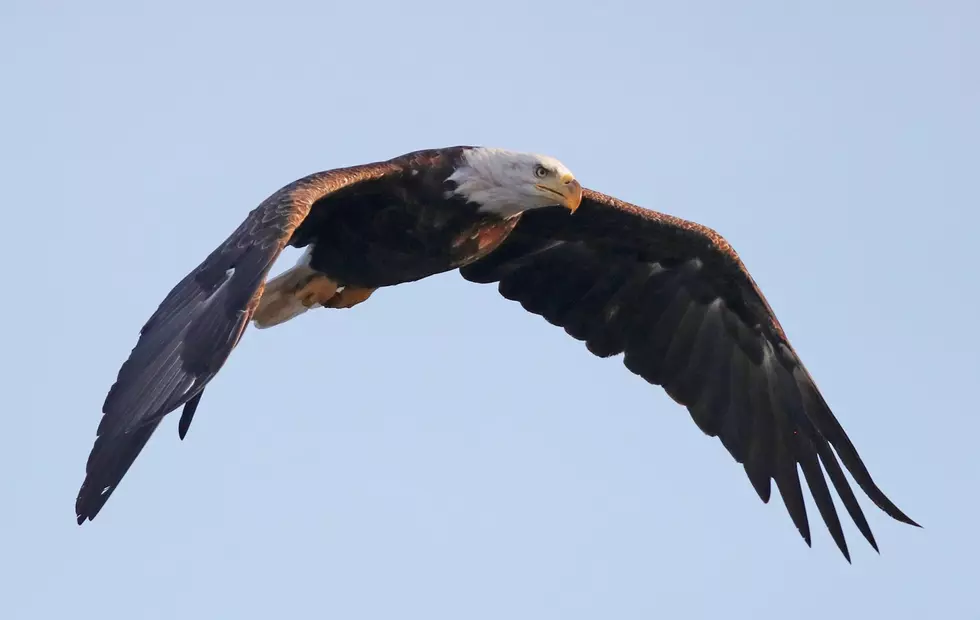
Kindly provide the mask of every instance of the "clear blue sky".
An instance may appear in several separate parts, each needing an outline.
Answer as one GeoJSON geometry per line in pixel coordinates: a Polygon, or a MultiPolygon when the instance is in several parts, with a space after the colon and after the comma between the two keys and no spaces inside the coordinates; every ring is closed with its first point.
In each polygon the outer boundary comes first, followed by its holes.
{"type": "Polygon", "coordinates": [[[0,9],[0,182],[4,219],[4,405],[0,457],[0,615],[4,618],[254,618],[287,617],[465,619],[816,618],[976,618],[978,455],[977,209],[980,202],[980,4],[968,2],[655,2],[305,2],[254,11],[247,4],[171,2],[151,11],[120,2],[53,3],[6,0],[0,9]],[[735,246],[767,295],[795,345],[883,489],[926,529],[898,525],[861,497],[883,553],[879,557],[846,522],[854,564],[843,561],[807,496],[815,547],[806,548],[777,497],[765,506],[719,441],[703,436],[684,410],[613,360],[598,360],[558,328],[454,273],[378,293],[352,312],[319,311],[270,331],[251,330],[206,394],[186,442],[178,442],[175,416],[161,427],[97,520],[79,528],[72,509],[106,393],[144,322],[173,284],[213,249],[257,203],[283,184],[311,172],[460,142],[555,154],[589,187],[715,227],[735,246]]]}

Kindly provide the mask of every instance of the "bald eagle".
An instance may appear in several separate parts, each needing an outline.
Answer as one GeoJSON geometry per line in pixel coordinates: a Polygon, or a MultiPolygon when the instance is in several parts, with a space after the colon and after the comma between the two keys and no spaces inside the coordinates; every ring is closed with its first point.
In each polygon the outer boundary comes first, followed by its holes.
{"type": "Polygon", "coordinates": [[[177,432],[183,440],[206,387],[228,358],[250,322],[260,329],[280,324],[316,307],[350,308],[365,301],[375,290],[457,269],[467,281],[499,284],[499,294],[560,327],[599,358],[623,354],[624,366],[686,407],[700,430],[720,441],[744,470],[763,503],[768,501],[774,480],[793,523],[810,546],[810,531],[797,468],[801,469],[819,513],[847,561],[851,559],[824,471],[860,532],[877,551],[877,544],[840,464],[879,508],[898,521],[917,526],[878,487],[790,343],[768,303],[734,250],[719,234],[699,224],[640,208],[584,187],[562,163],[552,157],[484,147],[458,146],[412,152],[391,159],[311,174],[279,189],[252,211],[232,234],[171,290],[148,321],[109,392],[76,504],[77,523],[95,518],[165,415],[183,406],[177,432]],[[306,249],[295,266],[267,282],[269,270],[286,245],[306,249]]]}

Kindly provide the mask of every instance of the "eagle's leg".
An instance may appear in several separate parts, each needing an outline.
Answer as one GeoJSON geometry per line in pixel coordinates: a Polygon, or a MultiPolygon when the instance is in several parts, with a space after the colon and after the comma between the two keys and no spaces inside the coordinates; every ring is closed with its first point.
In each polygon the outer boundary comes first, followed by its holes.
{"type": "Polygon", "coordinates": [[[318,273],[309,277],[308,281],[295,293],[295,297],[300,300],[303,306],[307,308],[311,308],[319,304],[326,306],[327,302],[337,296],[338,284],[323,274],[318,273]]]}
{"type": "Polygon", "coordinates": [[[325,303],[322,303],[324,307],[339,309],[344,308],[350,308],[365,301],[372,295],[376,288],[358,288],[349,286],[344,288],[325,303]]]}
{"type": "Polygon", "coordinates": [[[265,328],[280,324],[293,318],[316,306],[325,303],[335,296],[339,285],[325,275],[300,264],[267,283],[252,319],[258,328],[265,328]]]}

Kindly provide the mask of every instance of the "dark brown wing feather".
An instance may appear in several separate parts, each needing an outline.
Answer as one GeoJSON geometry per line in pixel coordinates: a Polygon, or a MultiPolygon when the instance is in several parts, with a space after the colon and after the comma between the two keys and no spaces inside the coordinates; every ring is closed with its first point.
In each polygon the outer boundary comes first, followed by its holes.
{"type": "Polygon", "coordinates": [[[465,279],[482,283],[499,282],[500,293],[582,341],[592,353],[603,358],[625,352],[624,365],[651,383],[661,385],[674,400],[687,407],[695,423],[709,436],[717,436],[744,470],[763,502],[768,502],[774,480],[792,519],[809,546],[810,532],[797,467],[802,470],[818,509],[841,552],[850,560],[847,546],[821,464],[859,530],[876,550],[875,539],[838,462],[838,457],[863,490],[882,510],[899,521],[916,525],[878,489],[857,452],[788,341],[771,308],[733,249],[720,235],[700,225],[625,203],[587,189],[580,207],[574,215],[557,208],[526,212],[508,240],[489,256],[460,270],[465,279]]]}
{"type": "Polygon", "coordinates": [[[317,173],[285,186],[259,205],[217,249],[172,289],[142,329],[137,344],[121,368],[116,381],[107,395],[95,442],[87,463],[86,476],[76,500],[77,523],[95,518],[162,419],[167,414],[184,405],[179,431],[183,439],[206,384],[216,375],[240,339],[261,296],[266,275],[295,230],[306,217],[314,202],[329,194],[354,185],[373,181],[397,172],[398,166],[390,161],[317,173]]]}

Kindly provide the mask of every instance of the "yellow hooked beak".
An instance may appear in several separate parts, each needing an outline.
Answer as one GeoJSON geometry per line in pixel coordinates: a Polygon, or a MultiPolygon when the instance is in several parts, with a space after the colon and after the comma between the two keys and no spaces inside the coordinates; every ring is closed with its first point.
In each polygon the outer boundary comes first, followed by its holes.
{"type": "Polygon", "coordinates": [[[571,213],[575,212],[581,203],[583,190],[579,182],[571,174],[547,184],[538,184],[537,187],[546,192],[556,195],[560,200],[560,204],[566,207],[571,213]]]}

